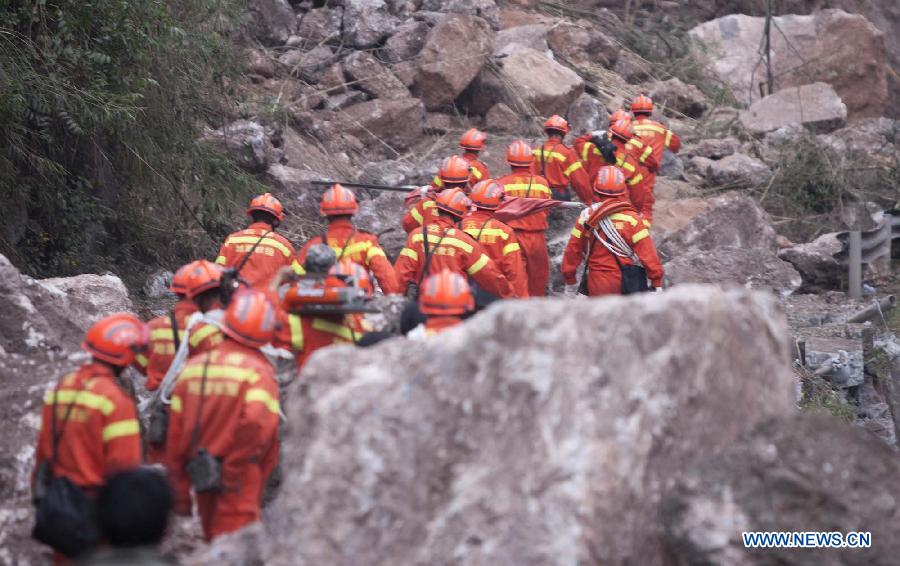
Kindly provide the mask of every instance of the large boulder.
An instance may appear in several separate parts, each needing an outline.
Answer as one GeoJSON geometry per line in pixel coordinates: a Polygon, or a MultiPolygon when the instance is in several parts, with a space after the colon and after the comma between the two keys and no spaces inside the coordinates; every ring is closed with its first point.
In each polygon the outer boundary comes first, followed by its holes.
{"type": "Polygon", "coordinates": [[[741,153],[735,153],[718,160],[713,160],[701,157],[695,157],[690,160],[692,167],[706,179],[707,183],[713,186],[735,189],[754,187],[766,183],[772,175],[771,169],[761,160],[741,153]]]}
{"type": "Polygon", "coordinates": [[[290,74],[297,76],[311,83],[317,83],[325,70],[331,66],[335,59],[335,56],[332,48],[326,45],[319,45],[308,51],[297,49],[286,51],[278,59],[281,64],[285,66],[290,74]]]}
{"type": "Polygon", "coordinates": [[[501,26],[500,15],[500,10],[495,0],[425,0],[422,3],[422,10],[476,16],[488,22],[494,30],[499,30],[501,26]]]}
{"type": "Polygon", "coordinates": [[[554,24],[547,37],[548,43],[554,54],[575,64],[584,65],[595,65],[599,64],[607,68],[613,67],[619,58],[620,48],[618,44],[603,33],[599,31],[589,22],[585,20],[580,20],[576,22],[560,21],[554,24]]]}
{"type": "Polygon", "coordinates": [[[445,18],[428,33],[425,45],[419,54],[414,88],[430,111],[450,105],[478,74],[493,49],[494,32],[486,21],[479,17],[461,14],[455,14],[445,18]]]}
{"type": "MultiPolygon", "coordinates": [[[[789,15],[773,18],[774,31],[771,35],[773,72],[777,89],[803,85],[819,81],[831,84],[845,104],[850,120],[883,115],[888,102],[888,66],[883,34],[864,17],[839,10],[823,10],[807,16],[789,15]]],[[[735,98],[747,105],[759,98],[760,86],[766,82],[765,66],[760,64],[759,45],[764,34],[765,18],[734,14],[703,23],[690,31],[691,35],[706,44],[712,58],[712,68],[729,87],[735,98]]]]}
{"type": "Polygon", "coordinates": [[[800,274],[788,263],[780,259],[770,250],[729,246],[723,246],[710,250],[689,250],[676,256],[664,265],[667,284],[676,285],[695,283],[744,286],[748,288],[773,292],[781,296],[786,296],[798,289],[802,282],[800,274]]]}
{"type": "Polygon", "coordinates": [[[740,290],[724,291],[708,287],[685,287],[655,296],[608,300],[509,302],[498,306],[436,340],[413,345],[401,337],[370,349],[332,348],[316,353],[304,371],[304,382],[287,393],[302,396],[288,406],[292,427],[283,446],[283,466],[295,472],[286,476],[280,495],[269,510],[271,545],[260,545],[265,564],[343,564],[363,555],[367,564],[434,564],[450,558],[464,564],[614,563],[658,564],[664,562],[657,516],[659,499],[698,456],[716,454],[761,421],[794,413],[794,382],[789,368],[786,324],[772,297],[740,290]],[[641,320],[639,329],[627,321],[641,320]]]}
{"type": "Polygon", "coordinates": [[[501,69],[501,81],[521,99],[536,109],[541,116],[564,113],[571,103],[575,101],[584,90],[584,83],[580,76],[570,69],[551,59],[544,53],[525,47],[516,50],[500,61],[501,69]]]}
{"type": "Polygon", "coordinates": [[[747,110],[741,112],[740,119],[745,128],[753,134],[762,135],[790,125],[801,125],[815,132],[828,133],[844,126],[847,118],[847,108],[833,88],[826,83],[818,82],[812,84],[787,88],[754,102],[747,110]]]}
{"type": "Polygon", "coordinates": [[[421,51],[425,44],[428,33],[430,29],[426,23],[414,20],[409,20],[398,26],[385,43],[383,50],[384,56],[387,61],[391,63],[399,63],[409,61],[417,55],[421,51]]]}
{"type": "Polygon", "coordinates": [[[25,353],[49,349],[77,350],[84,332],[93,322],[108,314],[128,311],[133,308],[126,289],[120,278],[113,275],[81,275],[73,277],[36,280],[20,273],[4,256],[0,255],[0,352],[25,353]]]}
{"type": "Polygon", "coordinates": [[[312,47],[325,42],[339,40],[341,36],[341,29],[344,12],[342,7],[325,7],[312,9],[298,17],[298,25],[297,34],[312,47]]]}
{"type": "Polygon", "coordinates": [[[245,120],[237,120],[217,130],[208,132],[201,138],[201,142],[213,149],[232,158],[238,166],[252,172],[262,172],[274,161],[274,147],[271,139],[273,132],[269,129],[256,122],[245,120]]]}
{"type": "Polygon", "coordinates": [[[900,540],[895,536],[897,504],[900,499],[900,487],[895,479],[900,472],[900,463],[894,451],[872,435],[826,414],[797,416],[768,423],[718,455],[703,458],[701,465],[679,480],[677,486],[664,499],[660,516],[666,545],[677,558],[672,564],[819,564],[884,565],[895,564],[900,550],[900,540]],[[871,548],[747,549],[743,544],[742,531],[772,532],[815,531],[832,533],[871,532],[871,548]]]}
{"type": "Polygon", "coordinates": [[[354,51],[343,62],[343,69],[346,76],[356,82],[355,87],[364,91],[375,98],[395,99],[410,98],[410,92],[402,82],[394,75],[392,71],[379,62],[374,56],[365,51],[354,51]]]}
{"type": "Polygon", "coordinates": [[[374,47],[387,37],[399,23],[397,19],[389,13],[388,7],[384,0],[343,0],[344,9],[343,26],[343,38],[356,48],[361,49],[374,47]]]}
{"type": "Polygon", "coordinates": [[[363,102],[346,108],[341,114],[338,120],[340,129],[357,137],[376,151],[385,149],[382,144],[387,144],[397,150],[410,148],[422,135],[425,118],[425,109],[421,100],[413,98],[391,100],[379,99],[363,102]]]}
{"type": "Polygon", "coordinates": [[[497,33],[494,44],[494,55],[502,57],[509,54],[520,47],[527,47],[539,51],[544,52],[548,51],[547,36],[549,28],[544,24],[528,24],[504,29],[497,33]]]}
{"type": "Polygon", "coordinates": [[[569,122],[572,131],[578,133],[582,133],[605,129],[608,123],[608,113],[601,103],[595,98],[583,92],[569,107],[565,114],[569,122]]]}
{"type": "Polygon", "coordinates": [[[705,96],[696,86],[684,83],[676,77],[665,81],[657,82],[650,88],[649,94],[657,106],[680,113],[688,117],[699,118],[709,108],[709,104],[705,96]]]}
{"type": "Polygon", "coordinates": [[[799,244],[780,250],[778,254],[781,259],[790,263],[801,273],[803,280],[803,290],[809,292],[825,290],[839,290],[845,288],[848,275],[847,268],[838,261],[836,257],[843,249],[843,244],[836,233],[827,233],[808,243],[799,244]]]}

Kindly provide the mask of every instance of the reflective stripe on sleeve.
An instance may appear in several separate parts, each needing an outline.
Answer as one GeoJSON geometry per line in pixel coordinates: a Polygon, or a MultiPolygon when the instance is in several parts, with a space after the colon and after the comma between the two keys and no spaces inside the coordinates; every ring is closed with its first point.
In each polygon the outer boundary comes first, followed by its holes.
{"type": "Polygon", "coordinates": [[[564,176],[568,177],[576,170],[580,168],[582,168],[582,163],[579,161],[577,161],[571,165],[564,171],[564,176]]]}
{"type": "Polygon", "coordinates": [[[399,255],[407,257],[414,261],[418,261],[418,256],[417,252],[411,249],[407,248],[403,248],[399,255]]]}
{"type": "Polygon", "coordinates": [[[226,260],[225,256],[220,255],[216,258],[215,263],[221,265],[225,265],[227,262],[227,258],[226,260]]]}
{"type": "Polygon", "coordinates": [[[647,146],[640,159],[641,163],[645,162],[647,158],[651,156],[653,152],[653,148],[649,146],[647,146]]]}
{"type": "Polygon", "coordinates": [[[137,419],[128,419],[109,424],[102,429],[102,438],[103,442],[108,442],[115,439],[130,436],[134,436],[140,434],[140,427],[137,419]]]}
{"type": "Polygon", "coordinates": [[[474,275],[480,271],[488,263],[489,259],[487,255],[482,254],[479,259],[468,268],[467,271],[469,275],[474,275]]]}
{"type": "Polygon", "coordinates": [[[670,145],[672,139],[673,133],[671,130],[667,130],[665,138],[665,146],[668,148],[670,145]]]}
{"type": "Polygon", "coordinates": [[[502,253],[504,256],[519,250],[521,249],[519,244],[516,242],[505,245],[503,248],[502,253]]]}
{"type": "Polygon", "coordinates": [[[483,175],[478,169],[473,166],[474,167],[470,167],[470,174],[477,180],[481,180],[483,176],[483,175]]]}
{"type": "Polygon", "coordinates": [[[173,395],[171,398],[170,409],[173,412],[177,413],[181,413],[183,409],[183,403],[181,397],[177,395],[173,395]]]}
{"type": "Polygon", "coordinates": [[[618,220],[627,222],[633,226],[637,226],[638,222],[633,216],[625,214],[619,213],[615,213],[610,215],[610,220],[618,220]]]}
{"type": "Polygon", "coordinates": [[[642,174],[638,174],[634,176],[629,180],[627,182],[628,185],[635,185],[639,183],[643,180],[643,176],[642,174]]]}
{"type": "Polygon", "coordinates": [[[366,254],[366,260],[367,262],[371,261],[374,257],[386,257],[385,253],[382,248],[375,246],[371,246],[368,250],[366,254]]]}
{"type": "Polygon", "coordinates": [[[572,229],[571,236],[572,236],[576,238],[581,238],[582,236],[582,231],[580,230],[577,227],[572,229]]]}
{"type": "Polygon", "coordinates": [[[418,224],[422,224],[423,222],[423,218],[421,214],[419,213],[418,209],[414,207],[410,211],[410,213],[413,218],[418,224]]]}
{"type": "Polygon", "coordinates": [[[280,410],[280,404],[278,400],[272,397],[272,396],[267,390],[259,388],[252,388],[247,391],[244,399],[245,403],[257,402],[262,403],[271,413],[278,414],[280,410]]]}
{"type": "Polygon", "coordinates": [[[645,228],[635,234],[632,238],[632,243],[637,243],[642,240],[646,238],[650,235],[649,230],[645,228]]]}
{"type": "Polygon", "coordinates": [[[145,355],[141,354],[137,354],[135,360],[139,367],[146,369],[149,363],[148,359],[145,355]]]}
{"type": "Polygon", "coordinates": [[[315,329],[333,334],[342,338],[349,342],[353,342],[353,334],[350,328],[341,324],[332,322],[319,318],[315,318],[312,323],[312,327],[315,329]]]}
{"type": "Polygon", "coordinates": [[[305,270],[301,264],[295,259],[294,259],[291,264],[291,268],[294,273],[298,275],[305,275],[305,270]]]}
{"type": "Polygon", "coordinates": [[[215,325],[206,325],[191,333],[190,339],[189,340],[190,346],[195,348],[204,340],[220,331],[215,325]]]}
{"type": "Polygon", "coordinates": [[[302,326],[302,322],[300,316],[295,314],[289,314],[288,317],[292,348],[296,351],[302,351],[304,344],[304,340],[302,326]]]}
{"type": "Polygon", "coordinates": [[[59,404],[73,404],[100,411],[104,416],[108,416],[115,410],[115,406],[112,400],[102,395],[82,390],[56,390],[48,392],[45,396],[45,403],[51,405],[55,402],[59,404]]]}

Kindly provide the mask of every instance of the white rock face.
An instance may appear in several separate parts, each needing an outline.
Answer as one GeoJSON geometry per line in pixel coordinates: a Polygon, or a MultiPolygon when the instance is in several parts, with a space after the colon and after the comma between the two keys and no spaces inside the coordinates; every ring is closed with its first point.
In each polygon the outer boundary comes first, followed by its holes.
{"type": "Polygon", "coordinates": [[[630,298],[509,302],[488,310],[463,326],[414,347],[402,337],[369,349],[335,348],[319,351],[304,371],[303,385],[290,390],[289,418],[292,428],[284,443],[285,483],[268,516],[270,543],[258,544],[265,564],[488,564],[660,563],[658,504],[663,492],[696,458],[716,453],[764,419],[794,412],[793,381],[788,363],[786,323],[769,295],[688,285],[659,295],[630,298]]]}
{"type": "Polygon", "coordinates": [[[740,121],[752,134],[763,135],[789,125],[801,125],[816,132],[825,133],[833,131],[844,126],[847,119],[847,108],[833,87],[825,83],[819,82],[812,84],[787,88],[754,102],[748,110],[741,112],[740,121]]]}

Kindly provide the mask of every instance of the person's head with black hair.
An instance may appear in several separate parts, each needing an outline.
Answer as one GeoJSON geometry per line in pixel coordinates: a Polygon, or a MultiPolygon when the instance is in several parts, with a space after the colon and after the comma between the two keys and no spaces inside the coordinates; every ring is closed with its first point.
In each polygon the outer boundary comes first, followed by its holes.
{"type": "Polygon", "coordinates": [[[96,502],[97,518],[103,536],[113,547],[132,547],[155,546],[161,542],[166,531],[173,504],[173,496],[168,482],[163,474],[151,468],[143,467],[117,473],[111,477],[102,488],[96,502]]]}

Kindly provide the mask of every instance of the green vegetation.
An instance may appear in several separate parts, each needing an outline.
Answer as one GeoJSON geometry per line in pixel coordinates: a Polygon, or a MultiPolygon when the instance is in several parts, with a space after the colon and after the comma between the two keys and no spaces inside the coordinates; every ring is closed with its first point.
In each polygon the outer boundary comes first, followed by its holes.
{"type": "Polygon", "coordinates": [[[856,418],[856,408],[845,401],[841,393],[837,390],[824,378],[815,376],[812,372],[805,368],[795,366],[794,370],[801,382],[801,393],[800,408],[805,411],[824,411],[845,422],[853,422],[856,418]]]}
{"type": "Polygon", "coordinates": [[[227,86],[239,67],[228,33],[237,0],[7,0],[0,16],[0,198],[7,214],[0,236],[0,251],[33,275],[62,275],[119,266],[172,265],[182,260],[214,253],[214,244],[200,224],[217,237],[226,231],[224,220],[255,184],[229,162],[194,143],[203,125],[224,122],[230,97],[227,86]]]}

